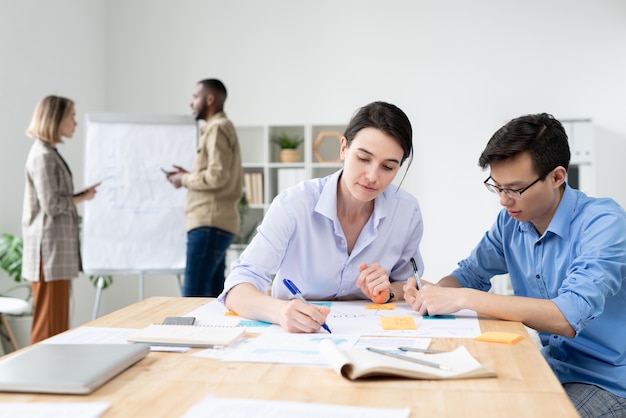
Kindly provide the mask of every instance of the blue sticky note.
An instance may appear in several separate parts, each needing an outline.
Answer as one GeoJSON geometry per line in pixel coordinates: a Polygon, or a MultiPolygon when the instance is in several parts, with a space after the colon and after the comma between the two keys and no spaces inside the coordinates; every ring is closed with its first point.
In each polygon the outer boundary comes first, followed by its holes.
{"type": "Polygon", "coordinates": [[[433,316],[427,315],[423,316],[423,319],[428,320],[453,320],[455,319],[454,315],[447,314],[449,315],[437,315],[433,316]]]}
{"type": "Polygon", "coordinates": [[[241,320],[237,325],[237,326],[246,327],[268,327],[272,325],[272,324],[267,322],[254,320],[241,320]]]}
{"type": "Polygon", "coordinates": [[[311,304],[320,306],[324,306],[331,307],[332,303],[331,301],[316,301],[312,302],[308,302],[311,304]]]}

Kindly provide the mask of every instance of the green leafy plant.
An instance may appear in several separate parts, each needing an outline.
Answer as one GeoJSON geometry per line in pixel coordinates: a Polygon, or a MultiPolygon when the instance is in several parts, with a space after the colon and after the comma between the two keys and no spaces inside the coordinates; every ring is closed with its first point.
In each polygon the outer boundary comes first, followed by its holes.
{"type": "Polygon", "coordinates": [[[0,268],[6,272],[18,284],[8,289],[5,289],[0,296],[9,296],[14,297],[18,290],[25,293],[22,297],[25,301],[29,302],[32,297],[32,290],[30,284],[23,280],[22,275],[22,266],[23,244],[22,238],[8,233],[5,233],[0,236],[0,268]]]}
{"type": "Polygon", "coordinates": [[[280,132],[282,133],[272,136],[271,142],[278,145],[282,149],[295,149],[299,147],[304,141],[302,137],[295,135],[289,135],[284,132],[280,132]]]}
{"type": "Polygon", "coordinates": [[[113,276],[109,275],[100,276],[98,275],[89,275],[88,278],[95,288],[96,287],[98,286],[98,281],[99,277],[102,277],[103,279],[102,285],[102,289],[105,289],[111,285],[112,285],[113,281],[113,276]]]}
{"type": "Polygon", "coordinates": [[[15,282],[22,282],[22,263],[23,241],[21,237],[18,237],[8,233],[4,233],[0,238],[0,267],[8,273],[9,277],[12,277],[15,282]]]}
{"type": "MultiPolygon", "coordinates": [[[[0,268],[6,272],[14,281],[19,283],[23,281],[22,274],[23,244],[23,238],[7,233],[3,233],[0,237],[0,268]]],[[[113,283],[113,276],[103,276],[103,290],[113,283]]],[[[88,277],[95,287],[96,286],[98,277],[96,274],[88,277]]]]}

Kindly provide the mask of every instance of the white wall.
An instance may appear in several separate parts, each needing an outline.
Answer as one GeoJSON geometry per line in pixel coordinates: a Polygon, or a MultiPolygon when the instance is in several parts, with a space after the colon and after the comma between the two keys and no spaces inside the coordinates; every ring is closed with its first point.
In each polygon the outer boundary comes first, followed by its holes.
{"type": "MultiPolygon", "coordinates": [[[[74,138],[61,145],[60,151],[72,169],[75,188],[83,187],[82,146],[83,137],[82,122],[85,111],[105,110],[106,66],[105,0],[0,0],[0,142],[1,146],[0,157],[0,232],[21,235],[21,217],[24,182],[24,165],[32,140],[24,134],[29,123],[37,101],[50,93],[69,97],[76,101],[78,126],[74,138]]],[[[74,281],[73,325],[85,322],[90,316],[81,313],[89,312],[93,305],[93,287],[85,280],[74,281]]],[[[2,270],[0,274],[0,293],[13,285],[2,270]]]]}
{"type": "MultiPolygon", "coordinates": [[[[80,113],[96,110],[186,114],[194,82],[207,77],[221,78],[230,90],[225,109],[236,124],[303,123],[346,123],[356,108],[376,99],[393,102],[405,110],[414,124],[416,157],[403,185],[420,199],[427,227],[422,247],[426,263],[426,277],[434,280],[447,273],[467,254],[492,221],[499,204],[480,184],[487,175],[476,164],[479,155],[491,134],[510,119],[522,114],[546,111],[560,118],[592,118],[599,132],[610,132],[612,140],[626,141],[626,82],[626,2],[619,0],[531,0],[502,2],[498,0],[379,1],[375,0],[320,0],[313,2],[235,0],[230,2],[201,0],[15,1],[0,0],[0,27],[22,36],[0,37],[2,108],[1,138],[10,155],[2,154],[2,163],[15,175],[2,177],[3,202],[0,229],[18,233],[23,185],[21,175],[28,146],[22,135],[37,98],[51,91],[77,98],[80,113]],[[52,65],[53,51],[34,44],[34,39],[63,42],[59,63],[64,72],[52,65]],[[34,12],[37,20],[53,19],[59,30],[29,24],[34,12]],[[32,56],[43,55],[54,71],[33,72],[40,60],[32,56]],[[22,61],[29,72],[5,65],[7,56],[22,61]]],[[[137,278],[117,278],[113,288],[104,292],[103,313],[137,300],[137,278]]],[[[147,281],[146,294],[178,294],[174,278],[161,277],[147,281]]],[[[81,131],[73,141],[62,148],[78,178],[81,170],[81,131]]],[[[80,285],[76,299],[92,300],[92,288],[80,285]]],[[[624,179],[611,177],[609,194],[624,188],[624,179]]],[[[88,319],[92,311],[77,306],[75,323],[88,319]]]]}

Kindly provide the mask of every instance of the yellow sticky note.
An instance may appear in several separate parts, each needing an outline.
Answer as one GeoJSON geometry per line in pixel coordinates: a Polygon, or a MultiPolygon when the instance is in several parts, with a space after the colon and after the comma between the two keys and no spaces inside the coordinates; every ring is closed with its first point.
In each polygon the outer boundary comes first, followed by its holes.
{"type": "Polygon", "coordinates": [[[417,328],[416,324],[412,316],[387,316],[381,318],[381,322],[383,330],[416,330],[417,328]]]}
{"type": "Polygon", "coordinates": [[[395,304],[367,304],[365,307],[366,310],[394,310],[395,308],[395,304]]]}
{"type": "Polygon", "coordinates": [[[521,335],[507,332],[503,332],[489,331],[490,332],[485,332],[481,335],[474,339],[478,341],[495,342],[507,343],[511,344],[517,342],[523,338],[521,335]]]}

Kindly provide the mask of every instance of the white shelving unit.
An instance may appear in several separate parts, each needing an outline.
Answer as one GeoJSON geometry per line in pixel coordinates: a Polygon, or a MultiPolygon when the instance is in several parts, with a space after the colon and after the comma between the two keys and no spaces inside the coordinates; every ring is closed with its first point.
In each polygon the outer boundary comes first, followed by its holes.
{"type": "Polygon", "coordinates": [[[594,163],[595,158],[594,145],[593,125],[590,119],[566,119],[561,121],[567,135],[571,153],[570,164],[570,169],[568,175],[568,183],[574,187],[592,196],[596,195],[596,177],[597,167],[594,163]],[[572,174],[576,177],[575,181],[571,178],[572,174]]]}
{"type": "Polygon", "coordinates": [[[567,119],[561,121],[568,135],[571,153],[570,174],[574,170],[578,170],[578,189],[591,196],[598,197],[609,197],[617,201],[621,206],[626,208],[626,166],[623,161],[626,154],[626,142],[622,136],[608,129],[593,123],[591,119],[567,119]]]}
{"type": "Polygon", "coordinates": [[[261,173],[262,181],[262,202],[251,204],[244,220],[241,235],[245,236],[261,222],[265,212],[276,195],[280,192],[279,183],[285,184],[294,183],[294,180],[285,182],[292,174],[300,180],[323,177],[334,172],[342,166],[339,157],[340,139],[347,126],[339,124],[318,124],[284,125],[277,124],[272,125],[236,126],[242,155],[242,164],[244,173],[261,173]],[[279,161],[280,148],[270,141],[272,137],[282,133],[301,137],[305,140],[298,148],[300,156],[299,162],[285,163],[279,161]],[[315,142],[321,134],[324,138],[317,149],[323,160],[319,161],[314,150],[315,142]],[[285,169],[297,169],[298,171],[285,171],[285,169]]]}

